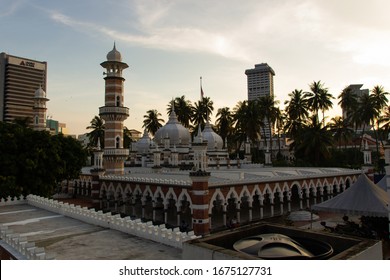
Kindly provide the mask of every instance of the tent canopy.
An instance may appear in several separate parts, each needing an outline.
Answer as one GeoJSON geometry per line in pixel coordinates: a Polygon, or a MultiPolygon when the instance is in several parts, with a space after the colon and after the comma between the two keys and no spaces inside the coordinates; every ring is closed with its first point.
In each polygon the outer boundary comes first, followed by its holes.
{"type": "Polygon", "coordinates": [[[385,191],[387,191],[387,179],[388,175],[385,175],[378,183],[377,181],[377,185],[385,191]]]}
{"type": "Polygon", "coordinates": [[[363,172],[358,178],[358,180],[349,188],[333,198],[318,204],[312,205],[311,210],[330,212],[334,212],[349,215],[359,215],[379,217],[388,217],[388,211],[387,207],[390,202],[389,197],[386,192],[371,181],[363,172]]]}

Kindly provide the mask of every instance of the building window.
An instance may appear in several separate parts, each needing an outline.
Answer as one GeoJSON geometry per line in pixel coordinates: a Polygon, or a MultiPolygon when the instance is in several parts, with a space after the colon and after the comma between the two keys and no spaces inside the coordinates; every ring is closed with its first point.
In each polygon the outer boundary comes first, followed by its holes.
{"type": "Polygon", "coordinates": [[[120,137],[118,137],[120,136],[116,137],[116,148],[120,148],[120,137]]]}
{"type": "Polygon", "coordinates": [[[120,96],[117,96],[116,99],[116,106],[119,107],[120,105],[120,96]]]}
{"type": "Polygon", "coordinates": [[[38,125],[39,123],[39,118],[36,114],[35,119],[35,125],[38,125]]]}

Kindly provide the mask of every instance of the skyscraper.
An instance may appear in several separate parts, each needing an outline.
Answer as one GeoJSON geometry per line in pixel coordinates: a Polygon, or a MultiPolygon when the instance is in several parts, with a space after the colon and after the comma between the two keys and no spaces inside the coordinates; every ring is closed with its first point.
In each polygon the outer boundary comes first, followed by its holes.
{"type": "Polygon", "coordinates": [[[26,58],[19,57],[7,54],[3,52],[4,53],[0,53],[0,121],[4,121],[9,122],[19,118],[29,118],[32,124],[35,118],[34,107],[37,107],[35,95],[37,89],[41,89],[46,92],[47,78],[47,62],[38,61],[26,58]]]}
{"type": "Polygon", "coordinates": [[[275,74],[274,70],[266,63],[262,63],[260,64],[256,64],[254,69],[246,69],[245,73],[247,76],[248,100],[251,101],[263,96],[269,95],[273,97],[274,95],[274,88],[273,77],[275,74]]]}
{"type": "MultiPolygon", "coordinates": [[[[259,97],[268,96],[274,97],[274,88],[273,77],[275,74],[274,70],[266,63],[262,63],[260,64],[256,64],[254,69],[246,69],[245,73],[247,76],[248,101],[253,101],[259,98],[259,97]]],[[[267,120],[264,120],[264,128],[265,136],[268,140],[272,135],[274,130],[272,126],[270,131],[267,120]]]]}

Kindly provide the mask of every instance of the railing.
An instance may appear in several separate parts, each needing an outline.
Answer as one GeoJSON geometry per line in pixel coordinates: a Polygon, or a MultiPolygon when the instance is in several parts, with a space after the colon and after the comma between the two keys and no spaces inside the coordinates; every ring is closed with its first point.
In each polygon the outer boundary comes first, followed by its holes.
{"type": "Polygon", "coordinates": [[[13,197],[9,196],[6,198],[1,198],[0,201],[0,206],[14,205],[25,204],[26,204],[26,198],[21,195],[18,197],[13,197]]]}
{"type": "Polygon", "coordinates": [[[1,246],[13,255],[18,259],[43,260],[51,260],[55,259],[53,254],[47,254],[44,248],[35,246],[35,242],[28,242],[26,236],[22,236],[19,234],[13,233],[13,231],[6,226],[0,226],[0,230],[1,246]]]}
{"type": "Polygon", "coordinates": [[[122,218],[119,214],[113,215],[110,213],[104,213],[100,210],[90,209],[86,207],[76,206],[72,204],[65,203],[54,200],[32,195],[27,196],[28,204],[53,212],[76,219],[83,221],[83,222],[99,226],[116,230],[133,235],[147,239],[177,248],[182,248],[182,243],[188,240],[199,238],[201,236],[196,236],[193,231],[186,233],[180,232],[179,228],[169,229],[164,225],[155,225],[151,222],[143,222],[139,219],[135,220],[131,220],[130,217],[126,217],[122,218]]]}
{"type": "Polygon", "coordinates": [[[128,116],[129,114],[129,108],[125,107],[109,106],[99,107],[99,114],[113,114],[111,113],[119,114],[123,114],[128,116]]]}
{"type": "Polygon", "coordinates": [[[113,155],[128,156],[129,154],[129,149],[119,148],[118,149],[112,148],[104,148],[104,155],[109,156],[113,155]]]}

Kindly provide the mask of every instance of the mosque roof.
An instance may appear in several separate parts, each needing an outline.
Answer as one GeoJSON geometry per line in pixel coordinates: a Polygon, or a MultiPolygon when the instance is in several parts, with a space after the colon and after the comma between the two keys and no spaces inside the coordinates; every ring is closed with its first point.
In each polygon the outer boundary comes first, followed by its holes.
{"type": "MultiPolygon", "coordinates": [[[[294,168],[290,167],[286,168],[280,167],[264,167],[254,164],[247,164],[238,169],[230,168],[210,169],[211,175],[209,179],[209,187],[216,187],[224,185],[271,182],[275,182],[283,180],[296,180],[312,178],[313,179],[318,178],[339,176],[346,175],[359,175],[361,170],[348,169],[344,168],[316,168],[298,167],[294,168]]],[[[162,184],[186,186],[191,186],[191,181],[188,171],[172,171],[167,170],[159,173],[152,172],[150,168],[130,168],[125,170],[125,175],[105,175],[100,178],[104,180],[112,180],[129,181],[155,183],[162,184]]]]}
{"type": "Polygon", "coordinates": [[[203,140],[206,140],[208,143],[208,150],[221,150],[223,146],[223,142],[222,137],[215,132],[214,131],[211,126],[209,122],[207,122],[203,131],[202,132],[203,140]]]}
{"type": "Polygon", "coordinates": [[[136,142],[136,146],[137,152],[142,153],[147,153],[149,150],[150,146],[152,143],[152,141],[146,129],[145,129],[143,134],[142,138],[141,138],[136,142]]]}
{"type": "Polygon", "coordinates": [[[170,114],[168,122],[156,132],[154,139],[154,143],[158,144],[162,143],[164,138],[169,137],[171,146],[176,145],[189,145],[191,141],[191,136],[189,130],[182,125],[178,120],[174,110],[172,110],[171,114],[170,114]]]}

